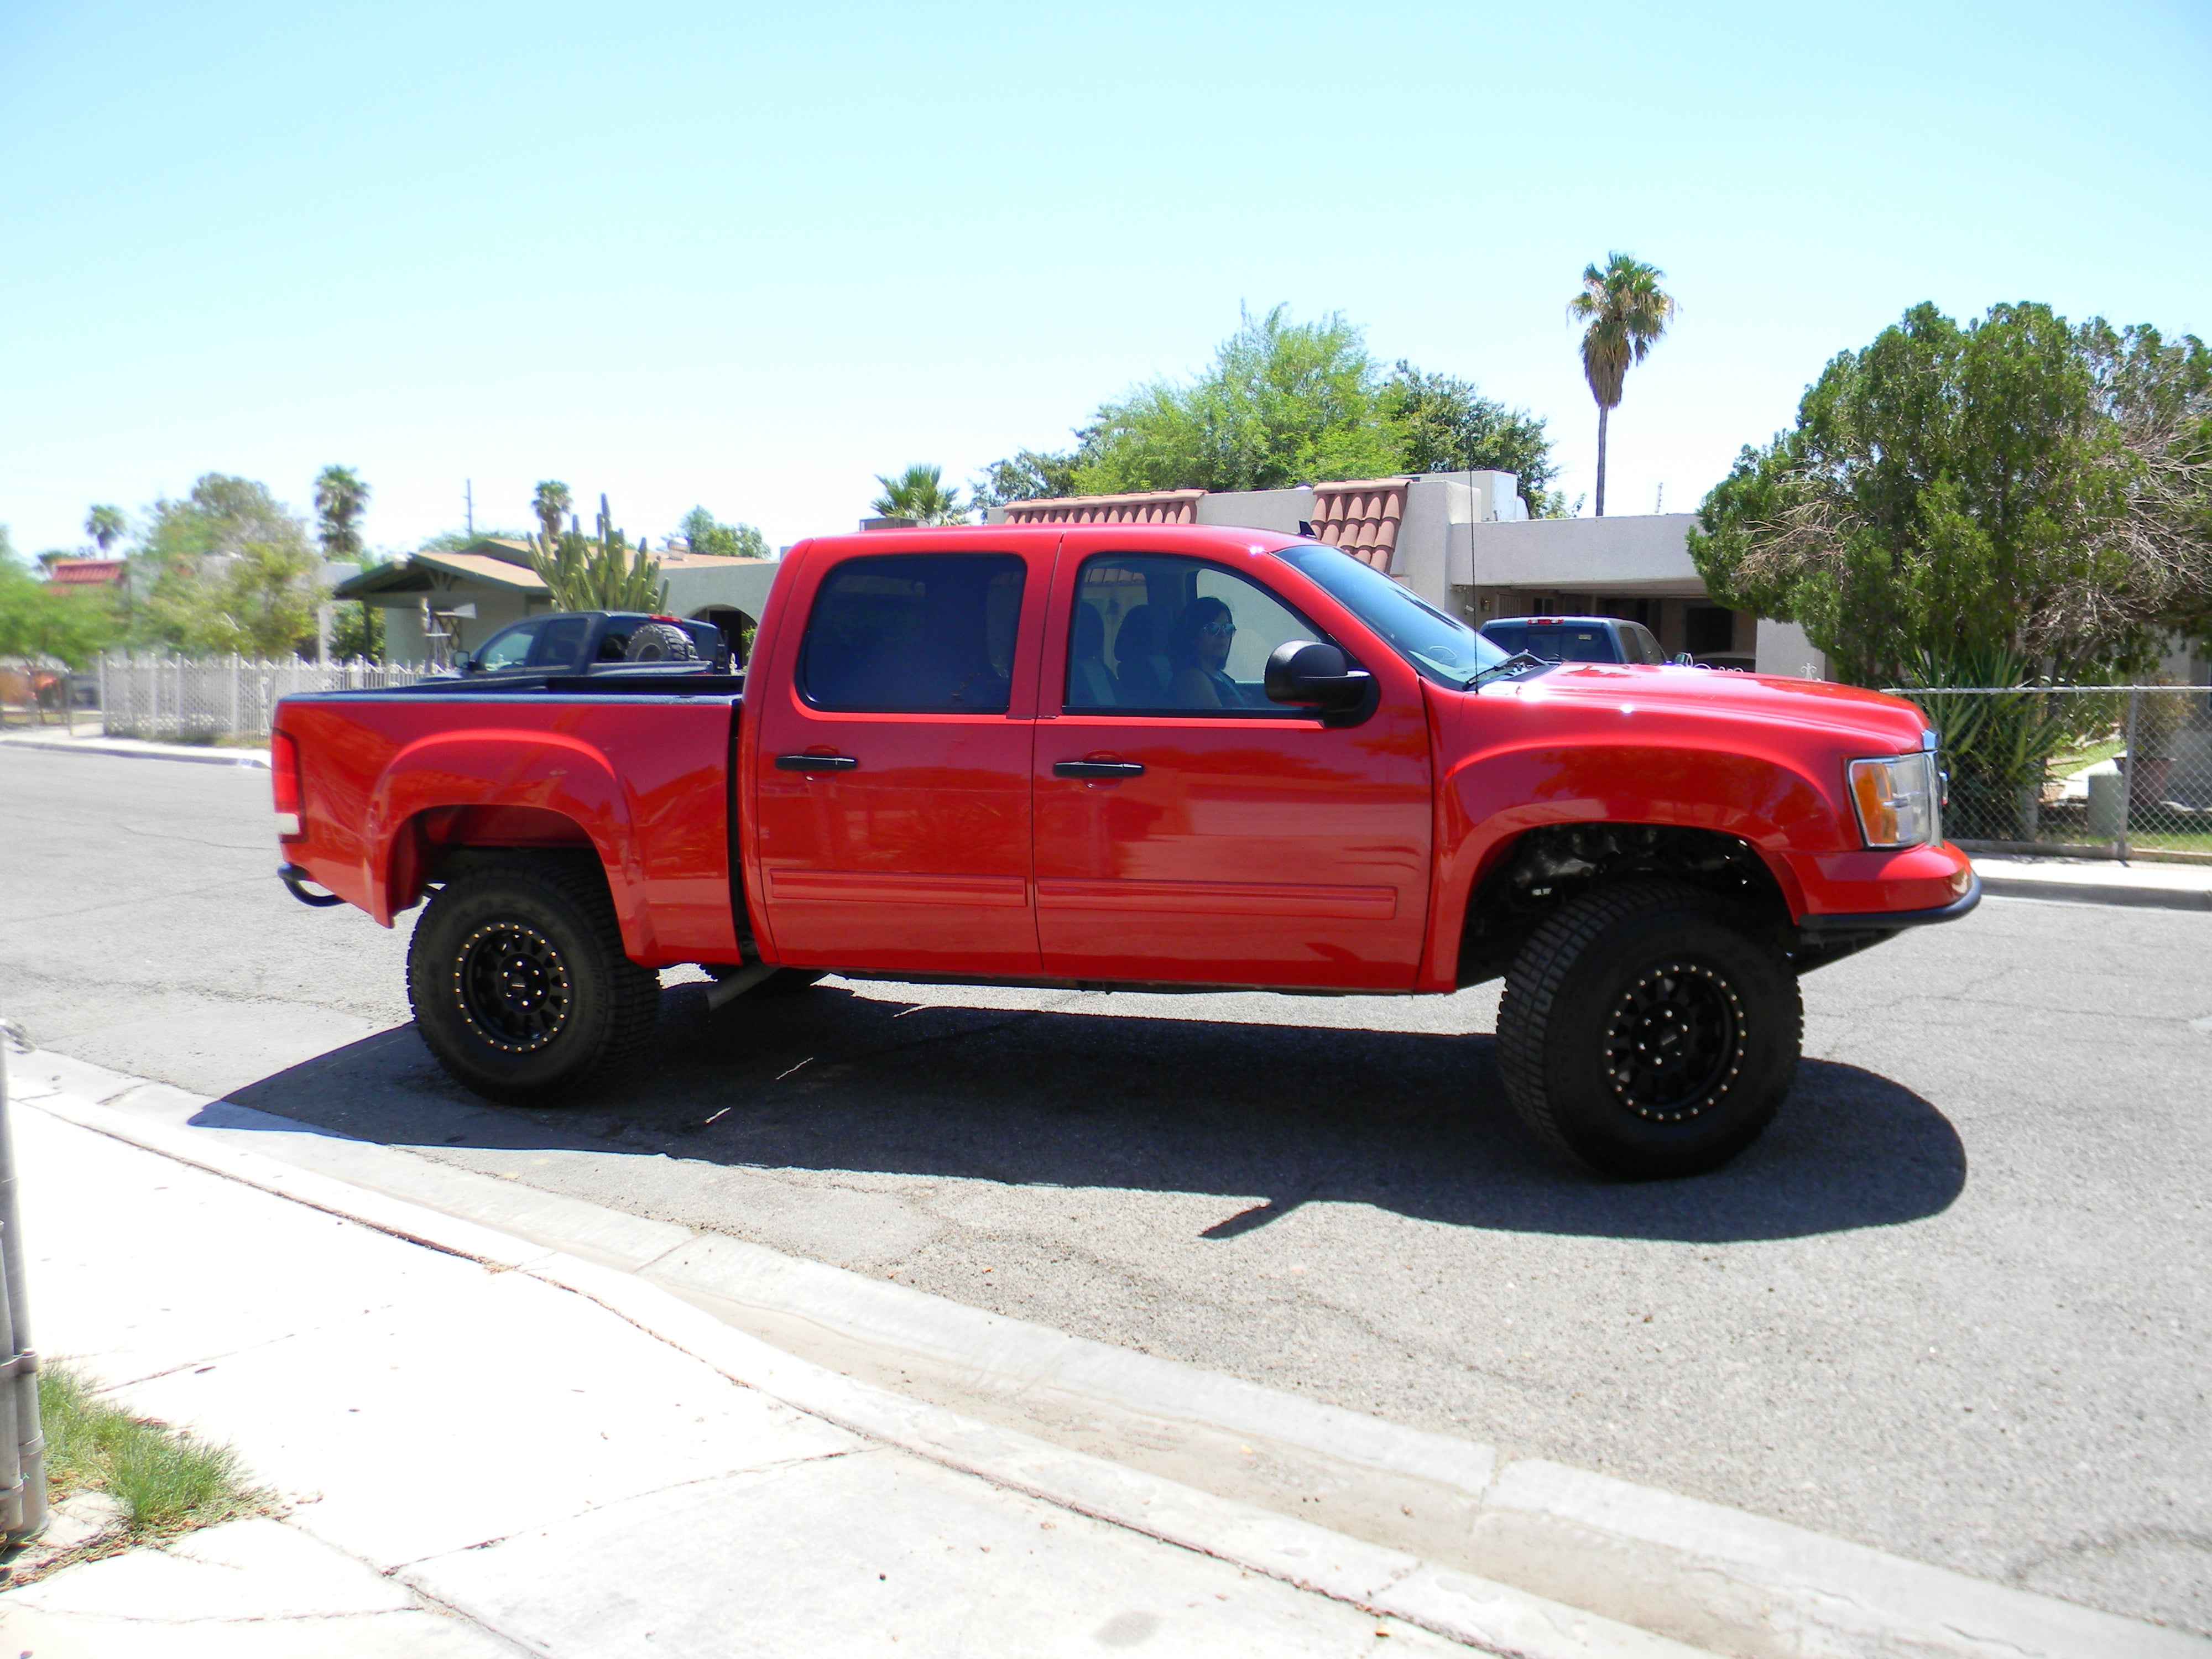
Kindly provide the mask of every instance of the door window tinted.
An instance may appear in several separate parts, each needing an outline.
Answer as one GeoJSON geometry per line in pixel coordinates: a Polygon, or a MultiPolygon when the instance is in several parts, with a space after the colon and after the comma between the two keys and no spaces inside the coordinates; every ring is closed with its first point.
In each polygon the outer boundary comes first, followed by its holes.
{"type": "Polygon", "coordinates": [[[1626,640],[1632,644],[1632,658],[1650,665],[1663,664],[1663,654],[1655,635],[1643,623],[1623,623],[1622,631],[1626,640]]]}
{"type": "Polygon", "coordinates": [[[1025,571],[1024,560],[1007,555],[868,555],[848,560],[830,571],[817,593],[801,646],[799,686],[810,704],[833,710],[1004,714],[1009,707],[1012,669],[1025,571]]]}
{"type": "Polygon", "coordinates": [[[1086,560],[1078,581],[1072,618],[1064,708],[1085,712],[1111,709],[1186,714],[1224,713],[1313,718],[1312,713],[1269,702],[1263,692],[1264,667],[1273,649],[1287,641],[1326,637],[1264,589],[1232,572],[1190,558],[1147,555],[1106,555],[1086,560]]]}
{"type": "Polygon", "coordinates": [[[543,619],[533,619],[513,626],[494,635],[479,652],[475,659],[477,666],[483,671],[521,667],[527,662],[534,639],[544,625],[543,619]]]}

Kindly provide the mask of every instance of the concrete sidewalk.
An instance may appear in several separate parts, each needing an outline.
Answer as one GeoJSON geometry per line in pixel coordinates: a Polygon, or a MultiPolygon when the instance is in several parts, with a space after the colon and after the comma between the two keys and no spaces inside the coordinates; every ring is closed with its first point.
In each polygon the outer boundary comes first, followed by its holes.
{"type": "Polygon", "coordinates": [[[81,723],[75,733],[59,726],[0,731],[0,744],[15,749],[265,769],[270,764],[268,747],[226,747],[211,744],[170,744],[105,735],[98,722],[81,723]]]}
{"type": "Polygon", "coordinates": [[[0,1596],[7,1650],[45,1659],[416,1654],[575,1656],[896,1653],[1048,1654],[1128,1646],[1181,1653],[1348,1655],[1471,1645],[1533,1656],[1687,1656],[1695,1650],[1488,1582],[968,1420],[793,1360],[629,1276],[239,1152],[233,1179],[69,1121],[104,1109],[34,1102],[16,1107],[33,1304],[45,1350],[94,1373],[135,1410],[234,1444],[277,1511],[61,1571],[0,1596]],[[246,1183],[279,1170],[303,1202],[246,1183]],[[797,1388],[822,1404],[799,1411],[775,1396],[797,1388]]]}

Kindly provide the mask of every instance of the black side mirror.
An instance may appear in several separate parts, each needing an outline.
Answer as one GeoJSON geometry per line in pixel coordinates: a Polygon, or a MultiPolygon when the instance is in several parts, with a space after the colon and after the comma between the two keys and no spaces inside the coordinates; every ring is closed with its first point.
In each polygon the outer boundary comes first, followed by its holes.
{"type": "Polygon", "coordinates": [[[1342,651],[1334,645],[1314,641],[1291,641],[1277,647],[1267,660],[1264,678],[1264,692],[1270,701],[1281,703],[1314,705],[1334,710],[1354,708],[1366,697],[1373,679],[1365,671],[1351,668],[1342,651]]]}

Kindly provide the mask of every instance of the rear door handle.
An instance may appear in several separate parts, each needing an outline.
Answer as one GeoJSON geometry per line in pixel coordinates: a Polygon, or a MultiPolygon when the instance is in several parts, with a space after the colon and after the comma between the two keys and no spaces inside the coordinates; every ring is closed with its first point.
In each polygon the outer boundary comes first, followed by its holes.
{"type": "Polygon", "coordinates": [[[807,753],[778,755],[774,761],[775,768],[781,770],[799,772],[832,772],[855,769],[860,763],[857,758],[842,755],[807,753]]]}
{"type": "Polygon", "coordinates": [[[1054,763],[1052,770],[1055,777],[1082,779],[1122,779],[1141,775],[1145,770],[1143,763],[1122,761],[1068,760],[1054,763]]]}

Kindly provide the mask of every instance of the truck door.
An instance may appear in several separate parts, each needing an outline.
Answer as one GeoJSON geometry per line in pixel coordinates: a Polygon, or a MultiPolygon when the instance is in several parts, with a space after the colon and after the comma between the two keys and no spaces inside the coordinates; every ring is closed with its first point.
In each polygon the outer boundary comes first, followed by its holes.
{"type": "Polygon", "coordinates": [[[864,552],[823,549],[800,570],[791,614],[804,625],[781,629],[772,664],[757,665],[752,682],[764,702],[753,759],[755,824],[764,919],[778,958],[787,964],[923,973],[1031,976],[1040,970],[1031,891],[1030,772],[1037,655],[1055,531],[965,551],[943,537],[874,536],[864,552]]]}
{"type": "Polygon", "coordinates": [[[1130,538],[1101,531],[1071,532],[1063,545],[1051,608],[1036,769],[1037,914],[1044,971],[1052,977],[1403,990],[1413,985],[1424,937],[1431,825],[1430,764],[1424,705],[1417,678],[1394,654],[1384,662],[1372,643],[1351,653],[1378,679],[1380,702],[1358,724],[1329,725],[1317,713],[1270,704],[1261,692],[1263,666],[1274,647],[1293,638],[1344,645],[1270,589],[1264,555],[1243,563],[1128,550],[1130,538]]]}

